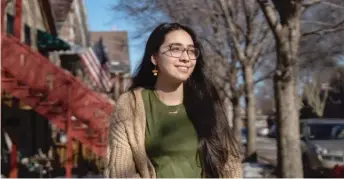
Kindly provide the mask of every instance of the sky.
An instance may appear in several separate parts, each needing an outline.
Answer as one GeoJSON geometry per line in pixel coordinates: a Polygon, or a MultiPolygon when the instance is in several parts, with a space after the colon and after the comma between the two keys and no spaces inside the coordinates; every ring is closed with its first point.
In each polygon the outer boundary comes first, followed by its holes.
{"type": "Polygon", "coordinates": [[[134,69],[139,62],[141,57],[143,54],[144,44],[139,44],[132,38],[133,32],[136,28],[134,23],[125,18],[125,14],[117,12],[111,9],[112,6],[116,4],[117,0],[84,0],[86,11],[87,20],[89,31],[109,31],[113,30],[122,31],[127,31],[128,33],[129,52],[130,68],[132,73],[134,69]]]}

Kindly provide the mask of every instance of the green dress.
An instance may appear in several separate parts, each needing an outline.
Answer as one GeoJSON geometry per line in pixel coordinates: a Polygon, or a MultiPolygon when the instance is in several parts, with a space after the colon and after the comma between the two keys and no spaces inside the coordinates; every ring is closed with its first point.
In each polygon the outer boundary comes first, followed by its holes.
{"type": "Polygon", "coordinates": [[[158,98],[152,90],[144,89],[142,93],[145,108],[146,118],[145,143],[146,151],[148,156],[155,168],[156,172],[157,178],[201,178],[201,170],[199,161],[197,158],[197,148],[198,142],[196,130],[187,115],[183,104],[175,106],[167,106],[158,98]],[[178,110],[178,113],[174,114],[169,114],[169,111],[175,111],[178,110]]]}

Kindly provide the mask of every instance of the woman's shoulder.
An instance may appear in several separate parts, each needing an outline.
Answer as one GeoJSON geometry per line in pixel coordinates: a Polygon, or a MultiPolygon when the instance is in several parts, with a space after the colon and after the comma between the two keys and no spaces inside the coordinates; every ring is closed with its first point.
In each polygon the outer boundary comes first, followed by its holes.
{"type": "Polygon", "coordinates": [[[117,122],[122,121],[133,118],[133,116],[136,112],[137,107],[141,105],[140,102],[141,104],[142,99],[141,93],[142,89],[140,88],[139,88],[124,93],[120,95],[121,96],[117,99],[116,104],[114,110],[114,115],[112,123],[113,122],[117,122]]]}
{"type": "Polygon", "coordinates": [[[120,95],[118,99],[117,100],[116,104],[116,108],[122,107],[128,105],[133,104],[138,101],[137,98],[142,98],[141,94],[142,88],[136,88],[138,89],[131,90],[124,93],[120,95]]]}

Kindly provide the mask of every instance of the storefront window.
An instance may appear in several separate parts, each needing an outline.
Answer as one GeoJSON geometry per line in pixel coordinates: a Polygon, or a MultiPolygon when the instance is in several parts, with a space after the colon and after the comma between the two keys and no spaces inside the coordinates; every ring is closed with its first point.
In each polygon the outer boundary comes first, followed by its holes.
{"type": "Polygon", "coordinates": [[[14,35],[14,19],[12,15],[8,14],[7,15],[7,19],[6,32],[7,34],[14,35]]]}

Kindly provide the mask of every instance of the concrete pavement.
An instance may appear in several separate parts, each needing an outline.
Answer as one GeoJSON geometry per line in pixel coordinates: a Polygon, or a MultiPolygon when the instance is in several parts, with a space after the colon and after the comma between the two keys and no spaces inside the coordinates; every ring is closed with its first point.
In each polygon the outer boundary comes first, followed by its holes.
{"type": "Polygon", "coordinates": [[[265,163],[271,164],[275,166],[277,166],[277,147],[276,140],[273,138],[261,137],[257,137],[257,148],[258,160],[259,160],[265,163]]]}

